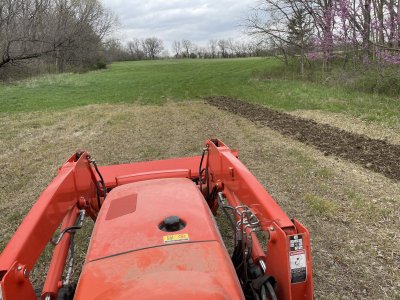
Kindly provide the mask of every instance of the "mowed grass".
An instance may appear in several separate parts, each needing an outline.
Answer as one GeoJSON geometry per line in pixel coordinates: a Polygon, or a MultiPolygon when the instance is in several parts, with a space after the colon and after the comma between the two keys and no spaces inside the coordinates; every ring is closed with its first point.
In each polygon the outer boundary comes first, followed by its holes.
{"type": "Polygon", "coordinates": [[[246,59],[184,60],[161,60],[155,61],[121,62],[110,65],[107,70],[90,72],[82,74],[63,74],[42,76],[10,84],[0,85],[0,112],[7,113],[65,109],[90,104],[113,103],[124,103],[161,104],[169,100],[179,101],[197,99],[214,95],[223,95],[256,102],[273,108],[291,111],[300,109],[325,111],[348,114],[365,120],[377,122],[400,129],[400,99],[364,93],[354,92],[340,88],[326,87],[315,83],[284,79],[259,79],[256,75],[266,69],[276,67],[280,62],[272,58],[248,58],[246,59]]]}
{"type": "MultiPolygon", "coordinates": [[[[400,184],[362,167],[325,155],[309,146],[282,135],[268,128],[208,105],[201,101],[169,102],[162,105],[121,104],[117,105],[100,104],[49,112],[30,112],[0,116],[0,165],[2,169],[0,176],[0,253],[43,190],[57,173],[58,167],[77,149],[89,150],[99,164],[106,165],[197,155],[201,153],[203,141],[210,137],[219,137],[233,149],[239,149],[239,157],[289,216],[296,218],[310,230],[312,241],[313,274],[316,299],[400,299],[400,248],[396,246],[399,239],[400,215],[400,184]]],[[[91,221],[89,217],[83,229],[78,234],[74,282],[79,277],[79,266],[85,259],[86,248],[91,234],[91,221]]],[[[47,249],[33,270],[31,277],[35,287],[41,287],[54,246],[49,243],[47,249]]],[[[226,226],[220,226],[221,234],[232,242],[232,237],[226,226]]],[[[219,211],[220,220],[225,218],[219,211]]]]}

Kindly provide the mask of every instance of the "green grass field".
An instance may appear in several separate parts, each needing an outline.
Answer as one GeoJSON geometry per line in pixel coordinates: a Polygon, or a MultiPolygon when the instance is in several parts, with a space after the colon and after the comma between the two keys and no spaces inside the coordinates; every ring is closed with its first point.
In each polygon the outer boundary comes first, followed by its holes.
{"type": "MultiPolygon", "coordinates": [[[[126,62],[112,64],[107,70],[76,74],[47,75],[0,86],[0,241],[0,253],[38,197],[56,174],[59,166],[77,149],[88,150],[100,165],[107,165],[196,155],[200,154],[204,140],[217,136],[233,149],[239,149],[240,158],[288,215],[299,220],[310,230],[312,241],[313,277],[316,299],[400,299],[400,284],[398,234],[400,223],[400,183],[364,167],[317,150],[312,145],[301,142],[261,124],[217,108],[197,99],[212,95],[223,95],[264,104],[307,118],[314,118],[319,123],[327,122],[338,128],[376,138],[390,140],[400,144],[399,99],[336,89],[294,79],[277,79],[279,74],[265,80],[258,79],[265,70],[273,71],[279,62],[271,59],[228,59],[224,60],[181,60],[126,62]],[[373,121],[368,123],[360,119],[373,121]]],[[[84,260],[93,225],[89,218],[77,237],[76,262],[73,281],[78,279],[81,265],[84,260]]],[[[36,288],[42,286],[54,246],[49,244],[31,273],[31,280],[36,288]]],[[[231,240],[231,233],[221,225],[221,234],[231,240]]]]}
{"type": "Polygon", "coordinates": [[[78,74],[47,75],[5,85],[0,85],[0,113],[56,110],[97,103],[126,103],[161,104],[168,100],[182,100],[197,99],[212,95],[223,95],[260,103],[270,107],[290,111],[300,109],[325,111],[339,113],[346,113],[368,121],[374,121],[399,128],[400,100],[395,98],[349,91],[344,89],[322,86],[314,83],[291,80],[275,79],[261,80],[255,75],[263,70],[276,66],[279,62],[274,59],[252,58],[248,59],[178,60],[127,62],[113,63],[107,70],[78,74]]]}

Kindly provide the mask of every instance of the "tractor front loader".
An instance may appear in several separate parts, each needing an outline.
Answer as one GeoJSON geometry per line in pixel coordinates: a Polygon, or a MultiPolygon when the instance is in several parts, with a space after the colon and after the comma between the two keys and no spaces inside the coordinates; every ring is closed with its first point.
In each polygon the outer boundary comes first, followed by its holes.
{"type": "Polygon", "coordinates": [[[211,299],[313,299],[313,290],[309,231],[295,219],[290,219],[251,173],[241,162],[236,151],[231,151],[220,139],[207,140],[201,156],[98,167],[89,152],[79,151],[70,157],[31,209],[1,254],[0,259],[0,300],[29,299],[211,299]],[[75,234],[84,224],[85,217],[89,217],[95,222],[85,260],[77,282],[73,282],[75,234]],[[39,257],[49,243],[53,244],[53,253],[43,287],[33,287],[29,277],[39,257]],[[233,233],[233,240],[230,255],[222,239],[214,216],[221,213],[233,233]]]}

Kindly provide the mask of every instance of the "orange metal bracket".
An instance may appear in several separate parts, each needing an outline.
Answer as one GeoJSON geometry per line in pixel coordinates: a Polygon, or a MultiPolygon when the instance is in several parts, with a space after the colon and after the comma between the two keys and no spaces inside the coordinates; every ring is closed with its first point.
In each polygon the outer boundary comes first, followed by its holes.
{"type": "Polygon", "coordinates": [[[249,170],[245,167],[243,163],[234,156],[229,148],[221,140],[210,140],[205,143],[208,150],[207,163],[209,175],[214,186],[219,182],[223,182],[223,191],[230,205],[234,207],[243,204],[249,207],[254,212],[261,223],[261,226],[264,231],[268,231],[270,238],[268,245],[268,256],[261,252],[261,248],[257,237],[253,234],[253,244],[255,244],[255,249],[253,257],[255,262],[266,257],[268,274],[274,276],[278,283],[277,295],[279,299],[313,299],[313,291],[310,244],[309,233],[305,227],[295,220],[291,220],[263,187],[249,170]],[[307,277],[305,282],[297,283],[291,283],[291,278],[289,260],[289,235],[302,234],[307,261],[307,277]]]}
{"type": "MultiPolygon", "coordinates": [[[[88,153],[83,153],[78,160],[75,154],[60,168],[57,176],[41,195],[31,210],[25,218],[14,235],[1,254],[0,259],[0,274],[4,274],[1,280],[1,286],[4,299],[36,299],[32,286],[29,280],[29,274],[40,255],[50,240],[53,234],[67,213],[76,207],[80,199],[89,204],[95,199],[95,177],[88,159],[88,153]]],[[[60,247],[67,247],[64,242],[60,247]]]]}

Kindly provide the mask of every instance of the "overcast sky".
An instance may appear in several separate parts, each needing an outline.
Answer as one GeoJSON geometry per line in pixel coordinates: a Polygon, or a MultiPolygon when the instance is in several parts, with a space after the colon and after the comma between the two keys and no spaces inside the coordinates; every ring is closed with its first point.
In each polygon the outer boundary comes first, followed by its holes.
{"type": "Polygon", "coordinates": [[[233,38],[237,38],[243,35],[239,26],[249,10],[249,8],[255,5],[256,0],[195,0],[191,1],[187,0],[151,0],[147,1],[129,0],[102,0],[106,7],[111,8],[118,16],[120,24],[120,28],[116,36],[123,42],[136,37],[139,38],[151,37],[155,36],[164,40],[165,46],[170,47],[172,41],[177,40],[188,39],[197,44],[205,46],[209,39],[233,38]]]}

